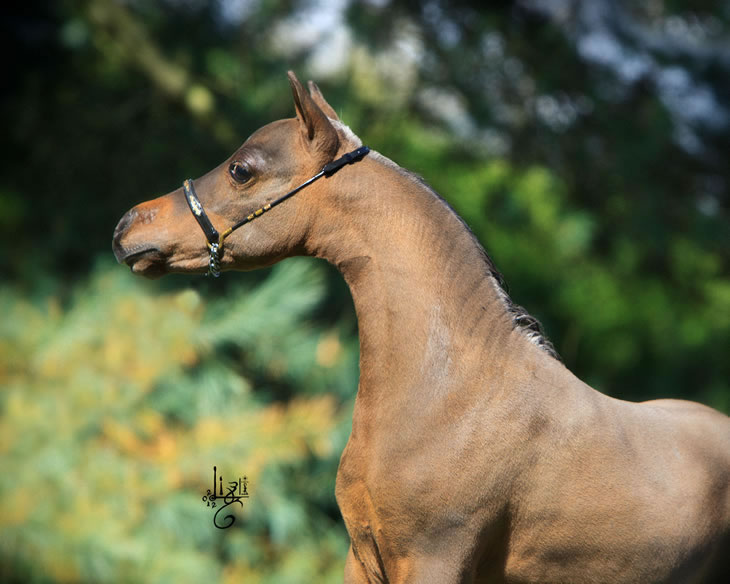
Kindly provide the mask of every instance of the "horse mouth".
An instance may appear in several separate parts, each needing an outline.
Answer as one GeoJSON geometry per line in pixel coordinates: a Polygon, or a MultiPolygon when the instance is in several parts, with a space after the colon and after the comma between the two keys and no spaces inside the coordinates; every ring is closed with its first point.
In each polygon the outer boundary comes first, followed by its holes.
{"type": "Polygon", "coordinates": [[[129,266],[133,273],[142,275],[151,278],[158,278],[166,273],[166,269],[163,255],[157,248],[152,246],[141,248],[133,248],[129,250],[119,250],[119,254],[115,248],[115,255],[119,263],[124,263],[129,266]]]}

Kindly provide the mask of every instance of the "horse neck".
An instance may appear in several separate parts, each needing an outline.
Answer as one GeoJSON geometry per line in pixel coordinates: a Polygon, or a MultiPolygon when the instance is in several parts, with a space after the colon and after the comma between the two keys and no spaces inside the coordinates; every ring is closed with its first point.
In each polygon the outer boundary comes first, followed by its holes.
{"type": "Polygon", "coordinates": [[[475,238],[458,217],[435,193],[416,178],[374,152],[333,179],[322,203],[326,208],[313,228],[307,246],[309,254],[324,258],[337,267],[349,285],[357,314],[360,340],[360,384],[358,399],[382,400],[386,394],[415,392],[421,401],[462,387],[470,380],[480,379],[501,370],[506,359],[519,359],[521,354],[541,353],[515,325],[509,310],[510,304],[492,273],[492,266],[475,238]]]}

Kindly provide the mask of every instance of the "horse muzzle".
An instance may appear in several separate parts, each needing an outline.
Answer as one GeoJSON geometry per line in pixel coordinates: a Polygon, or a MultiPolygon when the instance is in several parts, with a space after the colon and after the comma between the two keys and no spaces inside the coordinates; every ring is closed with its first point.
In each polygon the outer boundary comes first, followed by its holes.
{"type": "Polygon", "coordinates": [[[141,210],[135,206],[121,218],[114,231],[112,243],[112,250],[118,262],[127,264],[133,272],[152,278],[157,278],[167,273],[165,257],[157,245],[152,241],[144,241],[144,234],[139,231],[138,227],[152,223],[157,212],[153,210],[141,210]]]}

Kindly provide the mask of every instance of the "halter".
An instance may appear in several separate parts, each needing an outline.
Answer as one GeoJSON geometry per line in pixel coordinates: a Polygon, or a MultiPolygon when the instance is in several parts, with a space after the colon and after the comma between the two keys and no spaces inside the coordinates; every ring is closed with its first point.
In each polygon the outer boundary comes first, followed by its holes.
{"type": "Polygon", "coordinates": [[[367,155],[370,150],[367,146],[362,146],[325,165],[321,171],[306,181],[287,193],[251,213],[237,223],[220,233],[215,228],[212,224],[196,194],[192,179],[186,179],[183,184],[183,190],[188,206],[205,235],[210,253],[208,275],[215,277],[220,277],[220,253],[225,238],[235,230],[250,222],[294,195],[323,176],[329,177],[345,166],[355,162],[367,155]]]}

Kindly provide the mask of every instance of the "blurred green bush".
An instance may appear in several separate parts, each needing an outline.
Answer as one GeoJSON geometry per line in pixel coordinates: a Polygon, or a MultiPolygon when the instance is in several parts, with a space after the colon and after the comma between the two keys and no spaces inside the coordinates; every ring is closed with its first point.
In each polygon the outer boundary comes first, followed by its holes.
{"type": "Polygon", "coordinates": [[[319,582],[340,581],[348,539],[337,514],[332,487],[339,455],[348,434],[350,408],[326,389],[356,375],[356,346],[340,338],[338,331],[307,324],[306,318],[324,297],[323,267],[312,260],[298,259],[276,266],[259,286],[241,286],[207,305],[193,289],[170,293],[145,283],[119,267],[103,261],[63,306],[52,294],[43,303],[32,303],[10,288],[2,289],[0,304],[6,317],[0,322],[0,467],[0,581],[22,582],[319,582]],[[248,476],[250,495],[232,528],[222,531],[212,525],[212,510],[201,500],[211,482],[213,464],[226,479],[248,476]],[[284,400],[271,397],[287,389],[298,396],[284,400]]]}

